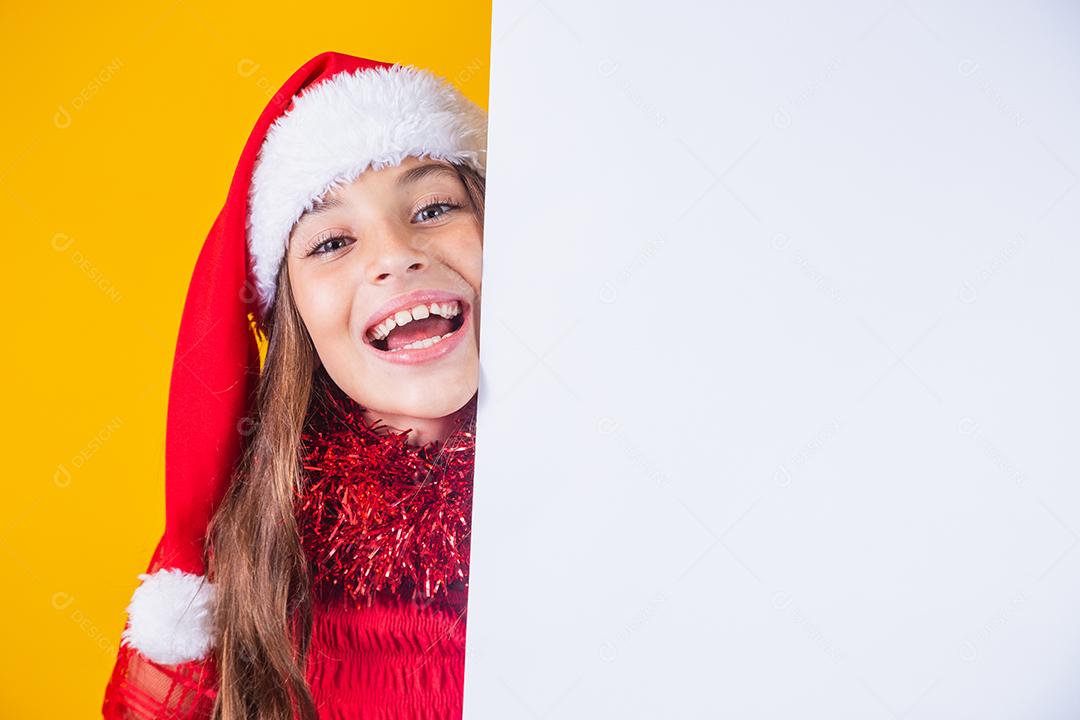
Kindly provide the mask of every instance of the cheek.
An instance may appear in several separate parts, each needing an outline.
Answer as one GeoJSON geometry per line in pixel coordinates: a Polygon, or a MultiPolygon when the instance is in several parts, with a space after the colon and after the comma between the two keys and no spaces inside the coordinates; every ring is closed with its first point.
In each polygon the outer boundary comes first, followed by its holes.
{"type": "Polygon", "coordinates": [[[475,285],[479,288],[482,277],[483,244],[481,239],[477,238],[474,242],[471,255],[472,262],[471,266],[475,279],[475,285]]]}
{"type": "Polygon", "coordinates": [[[316,346],[325,345],[337,341],[348,333],[350,303],[349,290],[345,283],[339,282],[331,275],[324,273],[300,273],[293,286],[294,296],[298,310],[316,346]]]}
{"type": "Polygon", "coordinates": [[[453,243],[449,245],[453,249],[447,260],[473,288],[479,290],[481,285],[482,267],[482,237],[478,231],[466,233],[456,238],[453,243]]]}

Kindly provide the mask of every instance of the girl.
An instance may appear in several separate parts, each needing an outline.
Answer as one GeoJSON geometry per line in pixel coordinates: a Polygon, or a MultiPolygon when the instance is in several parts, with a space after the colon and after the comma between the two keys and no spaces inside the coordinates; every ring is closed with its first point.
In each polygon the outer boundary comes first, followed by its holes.
{"type": "Polygon", "coordinates": [[[226,202],[200,253],[187,294],[171,379],[166,442],[166,528],[151,562],[132,598],[119,656],[105,695],[105,718],[333,719],[338,718],[458,718],[461,712],[479,340],[486,114],[449,85],[425,71],[328,52],[310,60],[287,81],[263,111],[240,158],[226,202]]]}

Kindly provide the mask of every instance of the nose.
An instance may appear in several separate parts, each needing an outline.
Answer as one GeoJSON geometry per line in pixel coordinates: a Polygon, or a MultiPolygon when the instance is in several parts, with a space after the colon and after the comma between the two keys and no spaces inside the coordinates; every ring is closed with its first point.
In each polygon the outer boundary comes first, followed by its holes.
{"type": "Polygon", "coordinates": [[[372,283],[381,284],[395,279],[403,279],[411,273],[422,272],[430,263],[428,255],[409,229],[397,226],[380,228],[369,242],[373,243],[374,258],[369,269],[369,277],[372,283]]]}

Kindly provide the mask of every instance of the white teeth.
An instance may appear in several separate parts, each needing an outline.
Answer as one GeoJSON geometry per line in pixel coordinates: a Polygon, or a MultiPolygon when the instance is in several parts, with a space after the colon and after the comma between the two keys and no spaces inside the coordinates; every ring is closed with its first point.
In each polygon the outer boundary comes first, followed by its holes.
{"type": "Polygon", "coordinates": [[[455,317],[461,313],[460,304],[456,301],[441,303],[432,303],[428,305],[419,305],[409,310],[402,310],[387,318],[370,330],[368,337],[373,340],[381,340],[386,338],[390,331],[399,326],[405,325],[415,319],[424,319],[433,314],[449,319],[455,317]]]}
{"type": "Polygon", "coordinates": [[[453,333],[448,333],[444,335],[428,338],[424,340],[414,342],[389,351],[390,352],[396,352],[405,349],[417,349],[426,348],[436,344],[453,333]]]}

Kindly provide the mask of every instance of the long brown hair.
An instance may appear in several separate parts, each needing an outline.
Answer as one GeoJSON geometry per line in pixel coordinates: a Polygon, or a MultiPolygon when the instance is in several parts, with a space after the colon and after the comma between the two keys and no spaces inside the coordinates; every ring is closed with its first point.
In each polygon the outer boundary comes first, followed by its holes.
{"type": "MultiPolygon", "coordinates": [[[[294,513],[294,496],[302,480],[299,458],[301,439],[312,393],[312,380],[318,364],[317,353],[294,303],[285,260],[279,269],[277,293],[264,328],[269,341],[255,397],[251,432],[228,491],[210,524],[207,542],[207,565],[216,588],[215,629],[215,659],[219,681],[214,720],[317,720],[317,712],[306,678],[307,655],[311,637],[312,610],[308,564],[297,529],[294,513]]],[[[481,229],[484,217],[485,178],[467,166],[453,164],[465,187],[481,229]]]]}

